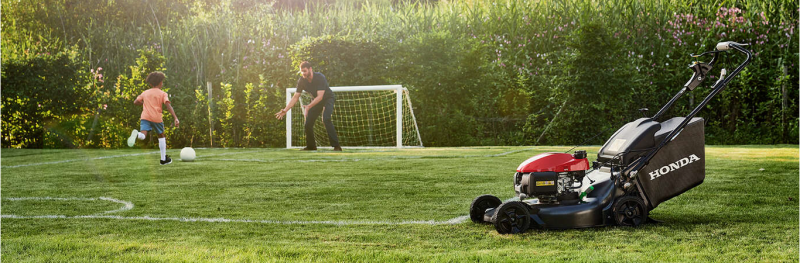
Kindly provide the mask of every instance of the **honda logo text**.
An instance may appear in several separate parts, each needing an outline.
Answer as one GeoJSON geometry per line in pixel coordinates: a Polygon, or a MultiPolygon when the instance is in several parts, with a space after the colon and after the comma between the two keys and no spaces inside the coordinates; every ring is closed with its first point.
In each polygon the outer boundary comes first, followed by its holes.
{"type": "Polygon", "coordinates": [[[649,173],[651,177],[651,180],[655,180],[654,179],[681,168],[695,161],[701,160],[700,158],[693,154],[668,165],[662,167],[649,173]]]}

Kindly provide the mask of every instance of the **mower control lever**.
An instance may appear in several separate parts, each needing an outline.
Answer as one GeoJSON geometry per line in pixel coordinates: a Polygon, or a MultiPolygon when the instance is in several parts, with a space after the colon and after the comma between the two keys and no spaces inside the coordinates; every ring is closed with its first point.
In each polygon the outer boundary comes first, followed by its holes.
{"type": "Polygon", "coordinates": [[[725,79],[725,76],[727,72],[726,73],[726,69],[722,69],[720,73],[720,77],[718,81],[713,85],[715,86],[719,84],[719,83],[725,79]]]}
{"type": "Polygon", "coordinates": [[[695,62],[689,66],[694,72],[693,76],[691,78],[684,86],[686,88],[690,91],[694,90],[705,78],[708,71],[710,71],[712,67],[708,64],[700,62],[695,62]]]}

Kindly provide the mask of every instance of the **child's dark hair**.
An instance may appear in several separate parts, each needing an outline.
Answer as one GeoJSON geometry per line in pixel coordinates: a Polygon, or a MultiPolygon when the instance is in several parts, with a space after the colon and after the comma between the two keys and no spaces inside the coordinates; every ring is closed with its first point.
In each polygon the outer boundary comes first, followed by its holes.
{"type": "Polygon", "coordinates": [[[165,74],[159,71],[156,71],[151,73],[147,76],[146,81],[151,87],[154,87],[160,84],[166,78],[165,74]]]}

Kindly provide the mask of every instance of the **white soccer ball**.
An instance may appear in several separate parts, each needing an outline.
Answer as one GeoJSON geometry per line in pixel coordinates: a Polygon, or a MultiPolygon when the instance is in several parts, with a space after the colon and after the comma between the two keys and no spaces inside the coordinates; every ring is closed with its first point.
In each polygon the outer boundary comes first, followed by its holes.
{"type": "Polygon", "coordinates": [[[194,160],[196,157],[195,151],[190,147],[185,147],[181,150],[180,155],[181,161],[194,161],[194,160]]]}

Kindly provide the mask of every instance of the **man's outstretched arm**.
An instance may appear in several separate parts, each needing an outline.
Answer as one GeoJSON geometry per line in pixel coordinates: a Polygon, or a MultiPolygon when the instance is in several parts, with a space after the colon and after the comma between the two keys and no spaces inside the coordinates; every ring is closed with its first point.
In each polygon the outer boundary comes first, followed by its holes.
{"type": "Polygon", "coordinates": [[[281,119],[285,116],[289,109],[290,109],[298,102],[301,95],[301,93],[300,92],[296,92],[293,96],[292,98],[285,108],[281,109],[280,111],[275,114],[276,118],[281,119]]]}

